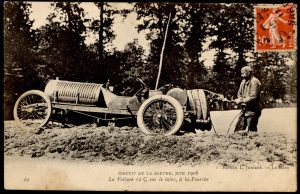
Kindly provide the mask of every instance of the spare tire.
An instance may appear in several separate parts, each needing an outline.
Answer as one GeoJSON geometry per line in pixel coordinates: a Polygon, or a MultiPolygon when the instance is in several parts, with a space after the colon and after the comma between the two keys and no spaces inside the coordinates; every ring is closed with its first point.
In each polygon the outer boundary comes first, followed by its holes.
{"type": "Polygon", "coordinates": [[[195,128],[197,128],[203,130],[211,130],[212,125],[210,115],[209,104],[208,104],[204,90],[200,89],[195,89],[193,90],[189,90],[187,91],[188,97],[190,99],[188,99],[190,106],[191,110],[194,114],[194,116],[190,119],[193,119],[193,122],[191,123],[195,123],[195,128]]]}
{"type": "Polygon", "coordinates": [[[200,101],[201,106],[202,116],[203,120],[207,120],[209,115],[209,109],[206,97],[204,90],[200,89],[197,90],[200,101]]]}
{"type": "Polygon", "coordinates": [[[186,91],[180,88],[174,88],[170,90],[169,90],[166,95],[171,96],[177,100],[182,106],[186,105],[187,99],[187,95],[186,91]]]}

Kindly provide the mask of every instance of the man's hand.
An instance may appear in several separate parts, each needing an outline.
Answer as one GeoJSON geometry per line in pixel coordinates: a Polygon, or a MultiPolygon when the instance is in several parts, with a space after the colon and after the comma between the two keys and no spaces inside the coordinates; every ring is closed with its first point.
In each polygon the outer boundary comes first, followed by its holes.
{"type": "Polygon", "coordinates": [[[224,101],[225,98],[224,95],[219,95],[217,98],[218,101],[224,101]]]}
{"type": "Polygon", "coordinates": [[[244,108],[248,107],[247,106],[247,104],[245,103],[241,103],[241,107],[244,108]]]}
{"type": "Polygon", "coordinates": [[[242,103],[242,100],[240,99],[235,99],[235,103],[238,104],[242,103]]]}

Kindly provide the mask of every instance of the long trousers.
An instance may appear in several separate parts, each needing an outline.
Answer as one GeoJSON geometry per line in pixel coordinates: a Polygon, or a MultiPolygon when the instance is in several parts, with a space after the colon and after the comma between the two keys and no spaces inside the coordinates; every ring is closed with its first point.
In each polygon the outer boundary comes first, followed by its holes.
{"type": "Polygon", "coordinates": [[[252,116],[246,116],[243,114],[239,117],[235,127],[234,133],[235,132],[243,130],[255,132],[257,132],[257,128],[258,122],[260,115],[260,113],[259,113],[252,116]]]}

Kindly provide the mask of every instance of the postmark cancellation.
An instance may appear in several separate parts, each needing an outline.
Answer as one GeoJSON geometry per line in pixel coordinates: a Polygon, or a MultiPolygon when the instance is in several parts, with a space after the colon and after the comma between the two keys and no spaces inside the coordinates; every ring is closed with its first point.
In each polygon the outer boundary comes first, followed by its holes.
{"type": "Polygon", "coordinates": [[[296,39],[297,19],[296,21],[297,15],[297,8],[295,4],[290,3],[288,4],[273,4],[263,5],[263,4],[255,6],[254,10],[255,18],[255,49],[257,52],[272,51],[296,51],[296,39]]]}

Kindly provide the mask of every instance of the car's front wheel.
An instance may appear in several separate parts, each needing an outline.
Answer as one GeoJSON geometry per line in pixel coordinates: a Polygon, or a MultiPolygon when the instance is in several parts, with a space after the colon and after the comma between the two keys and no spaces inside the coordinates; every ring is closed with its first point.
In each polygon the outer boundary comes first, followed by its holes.
{"type": "Polygon", "coordinates": [[[30,90],[21,95],[17,100],[14,107],[13,115],[16,122],[19,127],[27,129],[37,129],[45,125],[46,125],[50,118],[52,110],[51,102],[49,97],[43,92],[38,90],[30,90]]]}

